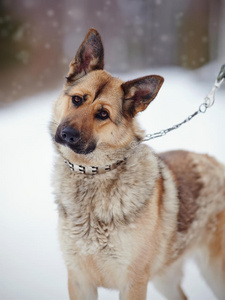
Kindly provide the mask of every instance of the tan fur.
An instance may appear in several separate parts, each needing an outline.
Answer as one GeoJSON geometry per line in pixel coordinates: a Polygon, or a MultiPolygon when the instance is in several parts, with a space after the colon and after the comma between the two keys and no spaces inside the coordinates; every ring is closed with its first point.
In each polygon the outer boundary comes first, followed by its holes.
{"type": "MultiPolygon", "coordinates": [[[[77,54],[83,65],[74,71],[70,67],[70,78],[65,85],[60,97],[55,102],[51,127],[52,139],[57,133],[62,139],[62,129],[68,126],[80,133],[79,142],[85,150],[91,141],[97,146],[92,152],[82,155],[61,143],[55,143],[57,154],[53,179],[54,188],[59,214],[59,234],[60,244],[68,271],[70,300],[97,300],[97,286],[120,290],[120,300],[144,300],[146,296],[147,282],[152,279],[156,285],[167,298],[172,300],[187,299],[180,287],[182,263],[187,254],[200,251],[209,258],[205,264],[212,270],[219,273],[220,285],[219,300],[224,290],[225,276],[225,238],[225,204],[224,167],[214,159],[208,156],[182,151],[164,153],[158,156],[147,146],[139,142],[144,134],[133,117],[137,112],[144,109],[156,95],[162,83],[160,76],[147,77],[126,83],[104,71],[94,67],[96,56],[90,63],[90,57],[84,62],[86,47],[89,55],[93,42],[101,46],[97,36],[90,38],[86,37],[83,50],[77,54]],[[100,166],[126,158],[124,162],[105,174],[89,175],[73,173],[64,163],[63,157],[75,165],[100,166]],[[86,98],[79,107],[74,107],[71,100],[74,95],[86,98]],[[110,117],[104,120],[96,119],[96,112],[106,110],[110,117]],[[82,66],[89,71],[83,74],[82,66]],[[131,91],[133,83],[136,88],[131,91]],[[91,71],[87,68],[91,63],[91,71]]],[[[92,28],[91,35],[95,34],[92,28]]],[[[99,54],[103,50],[98,49],[99,54]]]]}
{"type": "Polygon", "coordinates": [[[224,236],[225,228],[225,210],[222,211],[222,212],[218,214],[217,219],[214,230],[214,234],[212,235],[210,240],[209,243],[210,255],[210,259],[213,260],[219,257],[223,257],[223,259],[221,262],[221,267],[224,273],[225,271],[225,257],[222,255],[224,255],[225,241],[225,234],[224,236]]]}

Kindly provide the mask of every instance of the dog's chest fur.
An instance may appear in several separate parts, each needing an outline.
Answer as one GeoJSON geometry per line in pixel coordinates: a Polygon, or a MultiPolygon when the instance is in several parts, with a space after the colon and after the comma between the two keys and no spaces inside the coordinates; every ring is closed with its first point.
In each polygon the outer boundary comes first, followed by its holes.
{"type": "Polygon", "coordinates": [[[73,250],[87,254],[92,254],[103,249],[107,250],[113,254],[114,247],[113,240],[119,229],[124,227],[129,231],[139,214],[143,211],[150,201],[153,192],[153,188],[158,175],[157,159],[142,146],[142,155],[136,153],[133,157],[132,161],[128,158],[127,162],[116,169],[108,173],[95,176],[71,173],[68,167],[59,162],[60,166],[58,168],[61,172],[57,173],[55,182],[58,183],[56,195],[60,216],[61,227],[67,237],[66,244],[70,243],[73,250]]]}

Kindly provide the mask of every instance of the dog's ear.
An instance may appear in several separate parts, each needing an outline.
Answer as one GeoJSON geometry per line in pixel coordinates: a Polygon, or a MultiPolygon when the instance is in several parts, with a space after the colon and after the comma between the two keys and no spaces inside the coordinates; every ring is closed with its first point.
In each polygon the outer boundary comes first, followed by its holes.
{"type": "Polygon", "coordinates": [[[125,116],[129,117],[133,117],[139,112],[145,110],[150,103],[156,96],[158,92],[164,81],[163,77],[156,75],[150,75],[152,76],[147,76],[123,83],[121,86],[124,92],[123,107],[123,112],[125,116]]]}
{"type": "Polygon", "coordinates": [[[87,74],[87,73],[92,71],[95,70],[103,69],[104,65],[104,51],[100,35],[99,34],[94,28],[91,28],[88,32],[83,42],[79,48],[75,57],[71,62],[70,65],[69,72],[67,76],[67,81],[74,81],[82,77],[87,74]]]}

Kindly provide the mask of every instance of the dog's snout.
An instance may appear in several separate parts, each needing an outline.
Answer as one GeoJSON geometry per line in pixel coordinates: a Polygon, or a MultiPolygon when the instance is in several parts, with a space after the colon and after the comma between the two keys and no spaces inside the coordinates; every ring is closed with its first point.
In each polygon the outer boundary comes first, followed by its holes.
{"type": "Polygon", "coordinates": [[[68,144],[70,145],[75,143],[79,140],[80,136],[79,131],[76,130],[70,127],[66,127],[62,129],[61,136],[64,141],[68,144]]]}

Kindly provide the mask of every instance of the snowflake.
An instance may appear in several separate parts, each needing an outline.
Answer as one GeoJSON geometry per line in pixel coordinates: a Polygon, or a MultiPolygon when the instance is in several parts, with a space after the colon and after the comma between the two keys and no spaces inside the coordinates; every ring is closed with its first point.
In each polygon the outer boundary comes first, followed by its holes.
{"type": "Polygon", "coordinates": [[[50,17],[54,16],[55,13],[54,12],[52,9],[50,9],[47,11],[47,15],[50,17]]]}

